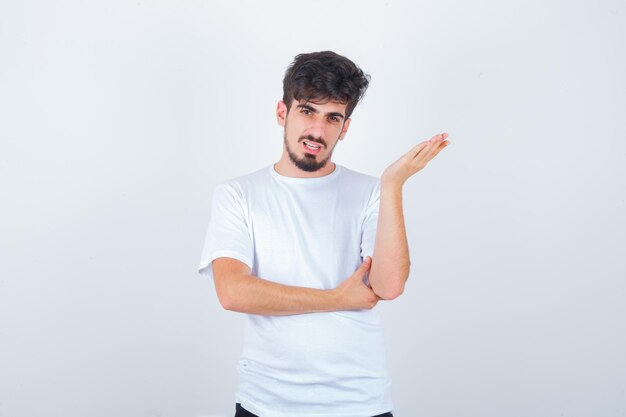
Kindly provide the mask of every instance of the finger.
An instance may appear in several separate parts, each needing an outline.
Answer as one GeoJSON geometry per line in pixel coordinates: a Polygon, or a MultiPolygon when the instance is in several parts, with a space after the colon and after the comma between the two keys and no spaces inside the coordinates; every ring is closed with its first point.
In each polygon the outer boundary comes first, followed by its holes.
{"type": "Polygon", "coordinates": [[[435,156],[442,150],[450,144],[450,142],[442,142],[438,148],[433,156],[433,157],[435,156]]]}
{"type": "Polygon", "coordinates": [[[446,145],[444,145],[436,149],[436,151],[430,155],[426,161],[426,163],[430,162],[433,158],[437,156],[438,154],[446,145]]]}
{"type": "Polygon", "coordinates": [[[428,153],[434,147],[439,143],[445,140],[449,135],[445,132],[444,133],[433,136],[430,140],[422,142],[413,148],[410,152],[414,158],[422,153],[428,153]]]}
{"type": "Polygon", "coordinates": [[[439,144],[446,140],[448,136],[448,134],[444,132],[444,133],[437,135],[436,135],[429,141],[435,145],[439,144]]]}
{"type": "Polygon", "coordinates": [[[425,167],[442,149],[448,145],[448,143],[444,142],[437,147],[429,150],[429,152],[418,158],[416,158],[417,164],[412,168],[419,170],[425,167]]]}
{"type": "Polygon", "coordinates": [[[438,145],[434,150],[432,157],[436,156],[441,150],[450,144],[450,142],[448,141],[443,141],[438,144],[438,145]]]}
{"type": "Polygon", "coordinates": [[[370,268],[371,264],[371,257],[369,256],[367,256],[361,265],[359,269],[363,272],[367,271],[370,268]]]}
{"type": "Polygon", "coordinates": [[[430,157],[428,156],[432,153],[432,149],[435,147],[434,143],[427,141],[426,146],[423,147],[417,154],[413,155],[413,156],[411,160],[411,165],[414,166],[423,164],[428,161],[430,157]]]}
{"type": "Polygon", "coordinates": [[[435,140],[431,140],[433,145],[424,151],[423,156],[425,162],[427,162],[439,153],[442,148],[441,145],[446,142],[443,141],[447,138],[447,133],[443,133],[434,137],[435,140]]]}
{"type": "Polygon", "coordinates": [[[425,141],[420,143],[414,147],[409,151],[407,155],[408,155],[412,158],[416,157],[421,152],[427,147],[431,144],[430,141],[425,141]]]}
{"type": "Polygon", "coordinates": [[[434,136],[429,140],[429,142],[434,143],[441,140],[445,140],[445,138],[449,135],[445,132],[441,133],[434,136]]]}

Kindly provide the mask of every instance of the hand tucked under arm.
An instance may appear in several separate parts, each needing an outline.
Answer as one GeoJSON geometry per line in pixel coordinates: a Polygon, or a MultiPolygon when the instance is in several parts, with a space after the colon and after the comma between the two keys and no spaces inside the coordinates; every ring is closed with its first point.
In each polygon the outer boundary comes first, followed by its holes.
{"type": "Polygon", "coordinates": [[[325,290],[280,284],[251,275],[249,267],[242,262],[232,258],[223,257],[214,260],[212,264],[216,289],[220,302],[225,309],[249,314],[270,315],[287,315],[320,312],[361,309],[372,309],[380,299],[368,286],[363,283],[363,278],[370,268],[371,259],[366,259],[356,271],[336,288],[331,290],[325,290]]]}

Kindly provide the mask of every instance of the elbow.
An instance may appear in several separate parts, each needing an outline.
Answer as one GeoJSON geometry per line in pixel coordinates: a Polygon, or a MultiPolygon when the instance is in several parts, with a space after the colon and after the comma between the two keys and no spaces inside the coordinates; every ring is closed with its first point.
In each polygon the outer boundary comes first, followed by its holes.
{"type": "Polygon", "coordinates": [[[234,302],[231,298],[224,294],[218,294],[218,298],[221,305],[225,310],[232,311],[238,311],[234,302]]]}
{"type": "Polygon", "coordinates": [[[404,291],[404,283],[394,286],[390,286],[386,288],[377,290],[373,288],[374,292],[383,300],[393,300],[399,297],[404,291]]]}
{"type": "Polygon", "coordinates": [[[246,311],[239,298],[231,293],[224,291],[220,293],[218,291],[218,298],[221,305],[225,310],[234,312],[238,312],[242,313],[246,311]]]}
{"type": "Polygon", "coordinates": [[[375,282],[370,281],[371,287],[375,294],[379,297],[384,300],[393,300],[399,297],[404,292],[406,277],[399,277],[396,279],[390,279],[385,282],[373,281],[375,282]]]}
{"type": "Polygon", "coordinates": [[[215,284],[217,297],[221,305],[225,310],[232,311],[239,311],[239,308],[237,304],[237,298],[233,297],[231,289],[229,287],[229,280],[216,279],[215,284]]]}
{"type": "Polygon", "coordinates": [[[370,276],[370,284],[374,293],[384,300],[394,300],[404,293],[405,285],[409,275],[409,266],[408,264],[402,272],[391,275],[384,276],[384,279],[379,279],[375,277],[373,280],[370,276]]]}

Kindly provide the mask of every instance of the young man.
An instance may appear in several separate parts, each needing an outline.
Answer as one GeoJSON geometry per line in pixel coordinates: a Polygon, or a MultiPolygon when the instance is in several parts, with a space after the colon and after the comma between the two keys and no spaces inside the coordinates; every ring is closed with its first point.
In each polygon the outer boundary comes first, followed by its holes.
{"type": "Polygon", "coordinates": [[[329,51],[297,55],[289,67],[283,80],[283,97],[276,110],[278,124],[284,127],[283,154],[278,162],[262,169],[218,184],[214,192],[210,220],[199,271],[213,277],[218,297],[223,308],[247,314],[244,348],[239,363],[240,381],[236,396],[236,417],[356,417],[391,416],[390,378],[386,370],[382,323],[375,306],[379,300],[391,300],[402,294],[409,272],[410,262],[402,209],[402,187],[407,179],[421,169],[448,144],[445,133],[420,143],[386,169],[380,179],[354,171],[331,161],[334,148],[345,137],[353,110],[366,91],[370,78],[349,59],[329,51]]]}

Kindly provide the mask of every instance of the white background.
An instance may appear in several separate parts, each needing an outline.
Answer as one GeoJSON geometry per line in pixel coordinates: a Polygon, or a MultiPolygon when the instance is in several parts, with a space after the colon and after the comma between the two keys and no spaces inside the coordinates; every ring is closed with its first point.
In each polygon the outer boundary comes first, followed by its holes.
{"type": "Polygon", "coordinates": [[[398,300],[378,304],[384,316],[396,417],[626,416],[626,195],[626,10],[620,1],[419,1],[237,1],[140,1],[3,1],[0,6],[0,417],[171,417],[232,416],[244,318],[219,306],[212,283],[196,273],[214,185],[278,161],[283,134],[274,117],[284,72],[296,53],[331,49],[350,58],[372,76],[370,90],[355,111],[348,135],[335,150],[334,161],[374,176],[417,143],[445,130],[452,144],[406,184],[404,206],[413,266],[406,291],[398,300]]]}

